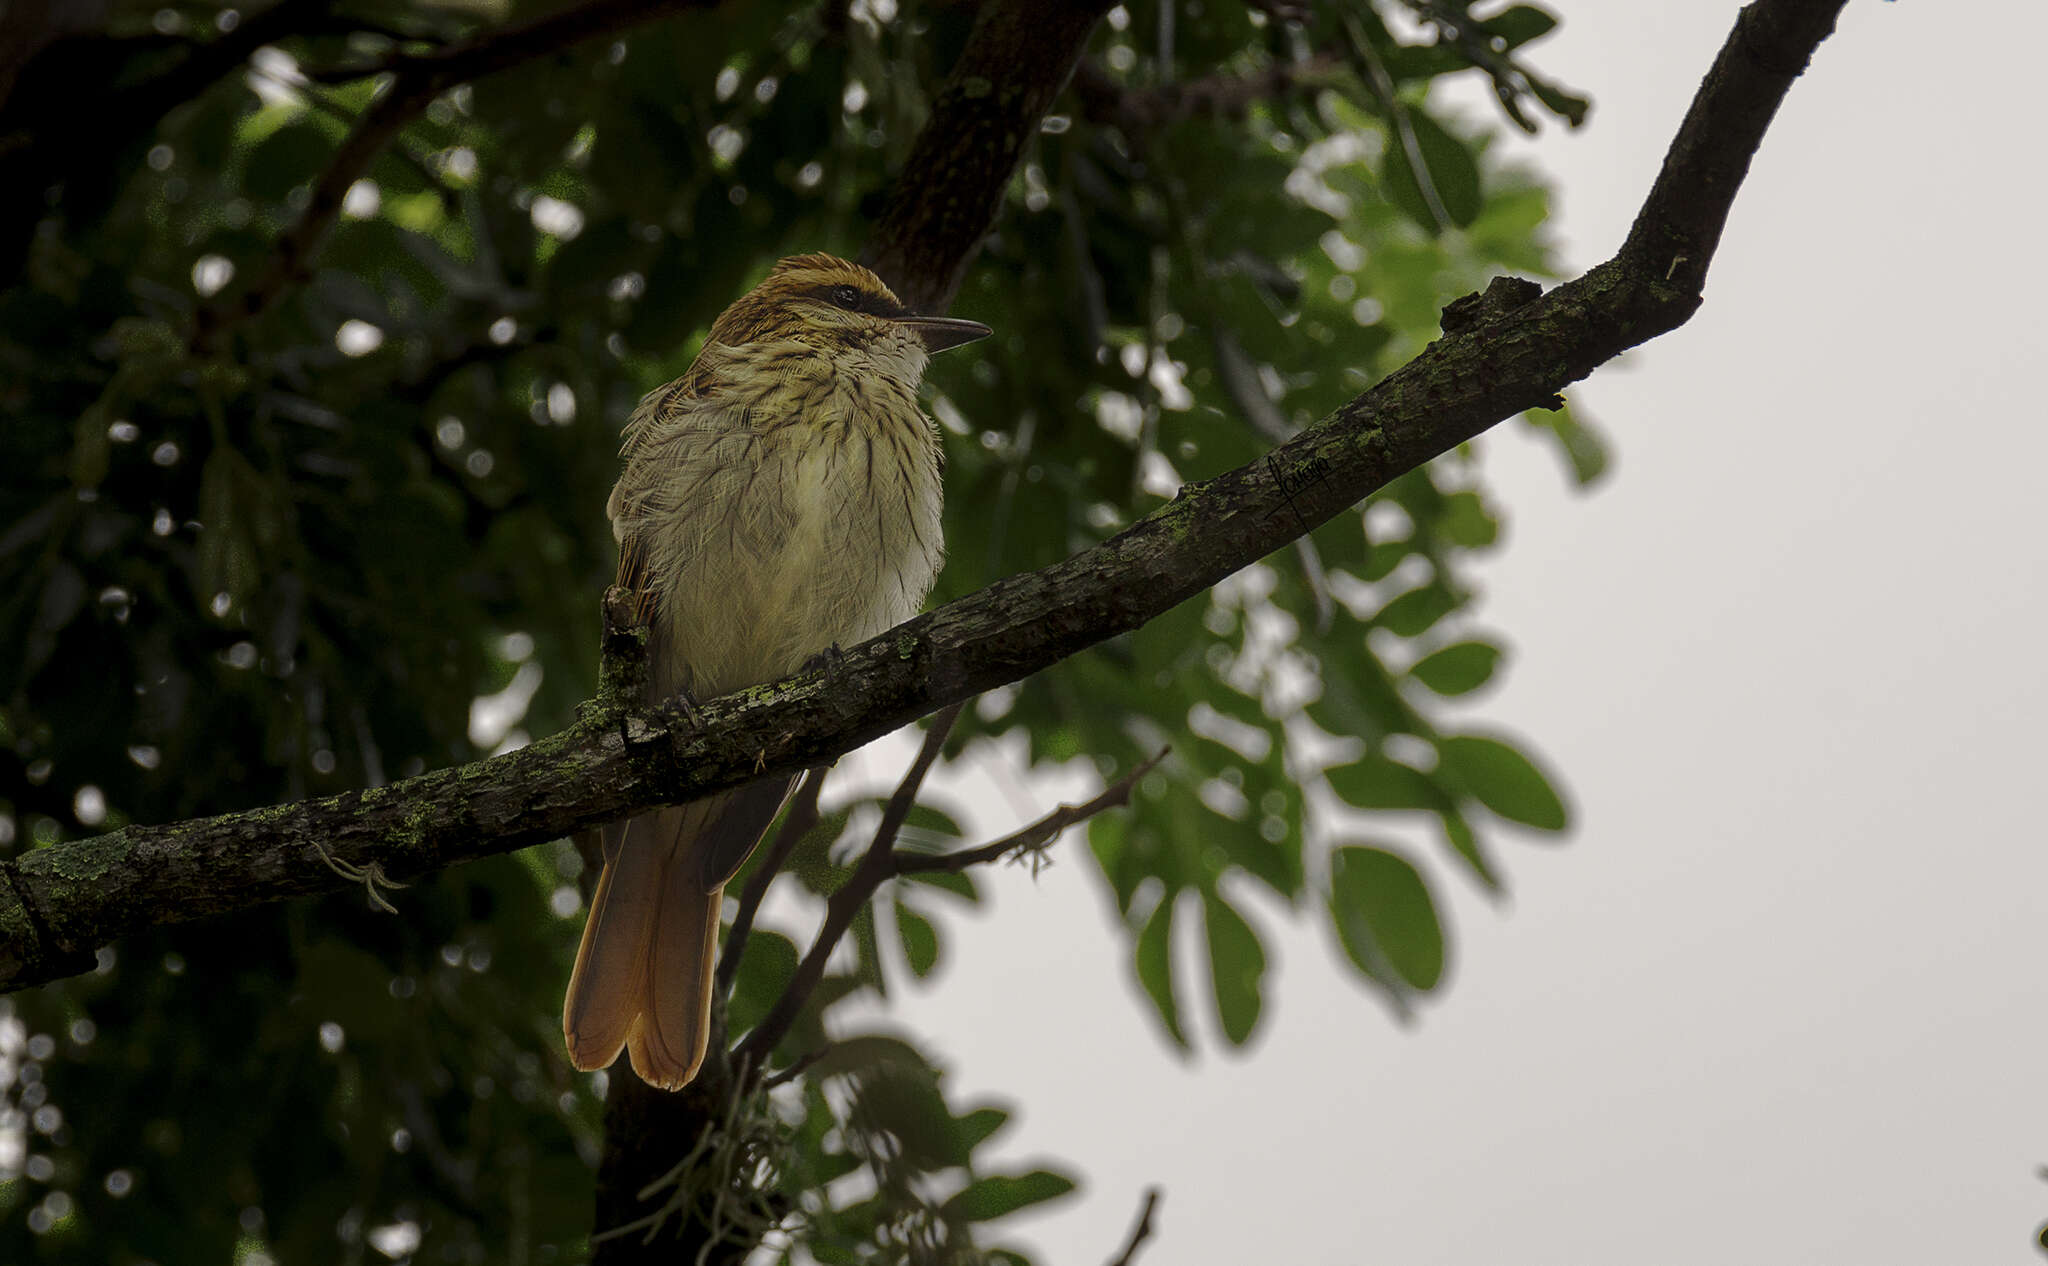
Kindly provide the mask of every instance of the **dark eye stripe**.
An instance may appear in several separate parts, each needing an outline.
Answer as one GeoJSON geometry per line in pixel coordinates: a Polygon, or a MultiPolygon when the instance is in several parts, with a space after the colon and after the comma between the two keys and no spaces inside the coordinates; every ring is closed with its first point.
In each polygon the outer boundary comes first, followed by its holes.
{"type": "Polygon", "coordinates": [[[808,292],[811,296],[846,310],[886,317],[896,318],[908,315],[907,309],[883,296],[846,283],[816,287],[808,292]]]}

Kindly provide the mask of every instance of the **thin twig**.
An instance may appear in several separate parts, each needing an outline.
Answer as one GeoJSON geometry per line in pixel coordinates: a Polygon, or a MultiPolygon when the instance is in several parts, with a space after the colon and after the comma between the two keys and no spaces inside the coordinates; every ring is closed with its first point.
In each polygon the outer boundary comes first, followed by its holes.
{"type": "Polygon", "coordinates": [[[911,854],[893,847],[898,829],[964,703],[937,713],[917,758],[900,783],[869,846],[854,871],[828,901],[826,915],[813,942],[780,998],[735,1050],[735,1056],[759,1067],[787,1032],[825,972],[828,961],[859,912],[885,881],[905,873],[958,872],[974,864],[994,861],[1012,853],[1041,850],[1068,827],[1111,807],[1126,804],[1136,782],[1166,756],[1167,749],[1140,763],[1090,801],[1078,806],[1064,805],[1034,823],[994,843],[973,849],[938,855],[911,854]]]}
{"type": "Polygon", "coordinates": [[[826,771],[823,767],[807,771],[802,785],[793,798],[775,838],[760,859],[742,891],[735,920],[724,944],[717,971],[716,992],[722,996],[729,994],[758,909],[769,887],[794,848],[820,819],[819,802],[826,771]]]}
{"type": "Polygon", "coordinates": [[[892,849],[898,834],[932,765],[937,758],[965,706],[963,701],[940,709],[931,720],[919,752],[885,807],[882,819],[869,846],[870,855],[885,854],[892,849]]]}
{"type": "Polygon", "coordinates": [[[211,350],[228,327],[263,313],[303,277],[305,266],[339,214],[347,191],[394,136],[442,90],[431,82],[407,84],[395,83],[367,110],[316,181],[303,213],[280,237],[269,263],[252,283],[231,300],[202,307],[196,315],[191,344],[196,351],[211,350]]]}
{"type": "Polygon", "coordinates": [[[234,297],[202,308],[196,315],[190,346],[199,351],[212,350],[226,329],[262,314],[303,278],[308,262],[337,217],[344,195],[391,139],[438,96],[459,84],[544,56],[556,54],[585,39],[616,33],[674,10],[713,6],[718,0],[597,0],[514,27],[492,31],[429,53],[399,53],[372,65],[305,73],[314,82],[333,83],[389,72],[390,83],[337,151],[313,187],[311,199],[297,220],[282,234],[268,267],[234,297]]]}
{"type": "Polygon", "coordinates": [[[1002,839],[971,849],[939,854],[894,853],[892,873],[898,875],[939,872],[958,873],[970,866],[999,860],[1011,853],[1040,850],[1066,829],[1110,808],[1127,804],[1135,783],[1165,758],[1171,748],[1162,748],[1157,754],[1141,762],[1091,800],[1079,805],[1062,805],[1035,822],[1002,839]]]}
{"type": "Polygon", "coordinates": [[[764,1081],[761,1087],[763,1091],[769,1091],[794,1081],[813,1066],[832,1050],[832,1045],[826,1044],[800,1057],[787,1068],[764,1081]]]}
{"type": "Polygon", "coordinates": [[[1138,1220],[1119,1255],[1110,1262],[1108,1266],[1131,1266],[1140,1247],[1153,1233],[1153,1215],[1161,1197],[1160,1189],[1156,1187],[1146,1189],[1138,1220]]]}
{"type": "Polygon", "coordinates": [[[880,885],[894,874],[894,841],[919,789],[965,705],[965,700],[940,710],[932,717],[921,749],[892,796],[870,844],[851,875],[829,899],[826,914],[816,938],[774,1006],[733,1052],[756,1069],[764,1068],[767,1056],[785,1035],[824,974],[828,960],[862,908],[880,885]]]}
{"type": "Polygon", "coordinates": [[[435,79],[445,89],[541,57],[556,54],[583,40],[619,32],[668,13],[689,9],[715,7],[720,0],[594,0],[586,4],[571,6],[517,26],[487,31],[462,41],[421,53],[395,52],[377,61],[307,70],[308,77],[318,82],[341,83],[379,74],[435,79]]]}

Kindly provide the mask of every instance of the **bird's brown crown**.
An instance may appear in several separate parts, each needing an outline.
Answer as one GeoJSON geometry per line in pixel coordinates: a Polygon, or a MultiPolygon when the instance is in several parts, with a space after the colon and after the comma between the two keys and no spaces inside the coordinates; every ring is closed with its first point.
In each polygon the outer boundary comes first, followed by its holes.
{"type": "Polygon", "coordinates": [[[709,341],[737,346],[767,338],[799,337],[806,328],[815,328],[838,312],[861,313],[884,319],[900,319],[911,314],[874,272],[860,265],[822,252],[781,259],[760,284],[729,306],[712,325],[709,341]]]}

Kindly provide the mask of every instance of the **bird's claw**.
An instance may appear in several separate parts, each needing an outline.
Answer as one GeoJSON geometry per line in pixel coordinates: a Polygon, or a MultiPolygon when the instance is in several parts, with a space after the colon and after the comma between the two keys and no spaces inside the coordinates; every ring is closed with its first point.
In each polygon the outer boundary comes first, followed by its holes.
{"type": "Polygon", "coordinates": [[[804,664],[804,671],[815,671],[822,672],[828,685],[837,686],[840,680],[841,670],[845,656],[841,647],[835,642],[811,657],[804,664]]]}
{"type": "Polygon", "coordinates": [[[692,692],[687,688],[677,690],[675,697],[678,708],[693,730],[702,732],[707,726],[692,692]]]}

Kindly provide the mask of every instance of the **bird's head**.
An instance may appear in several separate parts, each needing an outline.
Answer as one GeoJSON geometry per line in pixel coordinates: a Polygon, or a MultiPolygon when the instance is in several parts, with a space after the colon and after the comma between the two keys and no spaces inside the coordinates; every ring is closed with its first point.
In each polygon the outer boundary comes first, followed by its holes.
{"type": "Polygon", "coordinates": [[[909,311],[872,270],[822,252],[781,260],[761,283],[722,312],[710,331],[710,341],[735,346],[761,342],[795,342],[810,346],[824,355],[898,376],[913,388],[922,377],[927,355],[989,336],[990,328],[978,322],[957,318],[922,316],[909,311]]]}

